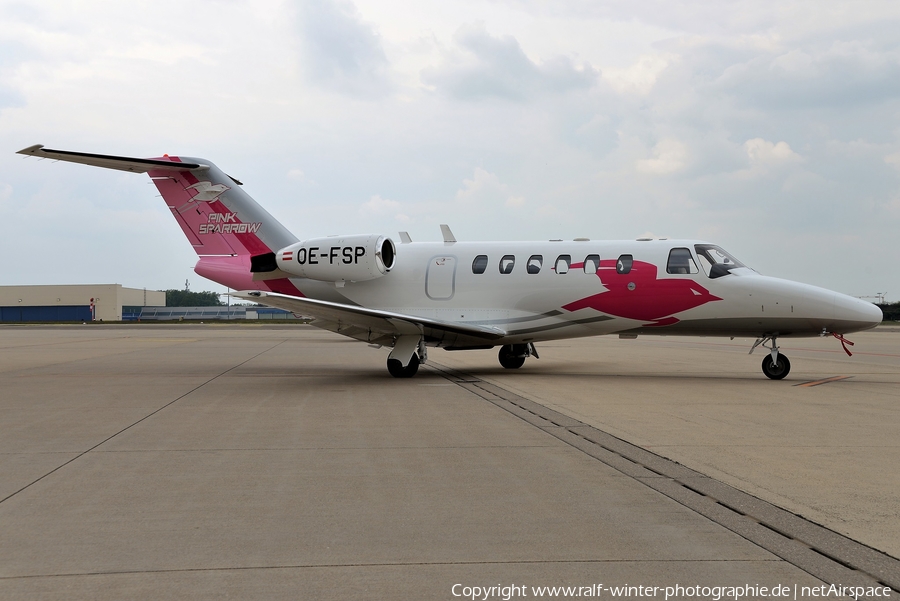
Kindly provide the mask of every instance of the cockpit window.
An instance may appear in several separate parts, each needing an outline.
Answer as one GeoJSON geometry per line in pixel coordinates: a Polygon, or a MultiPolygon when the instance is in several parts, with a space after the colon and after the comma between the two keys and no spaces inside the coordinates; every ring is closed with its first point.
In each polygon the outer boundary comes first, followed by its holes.
{"type": "Polygon", "coordinates": [[[718,246],[709,244],[696,244],[695,249],[701,266],[710,279],[714,279],[729,274],[732,269],[746,267],[742,263],[718,246]]]}
{"type": "Polygon", "coordinates": [[[499,269],[501,274],[510,274],[513,270],[515,263],[515,255],[504,255],[501,259],[499,265],[499,269]]]}
{"type": "Polygon", "coordinates": [[[571,264],[571,255],[565,254],[557,257],[555,263],[554,268],[557,274],[563,274],[567,273],[571,264]]]}
{"type": "Polygon", "coordinates": [[[693,274],[700,273],[691,254],[691,251],[687,248],[673,248],[670,251],[667,263],[667,273],[672,274],[693,274]]]}
{"type": "Polygon", "coordinates": [[[485,271],[488,264],[488,259],[487,255],[477,255],[473,262],[472,267],[473,274],[483,274],[485,271]]]}
{"type": "Polygon", "coordinates": [[[585,258],[583,267],[584,273],[593,275],[597,273],[600,263],[600,259],[599,255],[595,254],[590,254],[585,258]]]}
{"type": "Polygon", "coordinates": [[[630,272],[633,264],[633,256],[629,254],[623,254],[618,258],[616,266],[616,270],[618,274],[626,274],[630,272]]]}
{"type": "Polygon", "coordinates": [[[526,264],[526,270],[528,274],[536,274],[540,272],[542,265],[543,260],[542,255],[532,255],[528,260],[526,264]]]}

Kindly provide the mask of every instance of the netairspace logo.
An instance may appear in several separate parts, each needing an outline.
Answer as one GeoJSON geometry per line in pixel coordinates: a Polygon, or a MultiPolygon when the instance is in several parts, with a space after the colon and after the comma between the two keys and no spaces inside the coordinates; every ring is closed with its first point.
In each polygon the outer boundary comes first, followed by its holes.
{"type": "Polygon", "coordinates": [[[514,598],[595,598],[605,595],[615,598],[648,597],[668,599],[707,599],[713,601],[733,600],[738,601],[746,597],[782,599],[848,598],[891,598],[892,589],[888,587],[853,587],[834,584],[811,587],[778,585],[770,586],[751,585],[733,586],[703,586],[697,585],[685,586],[678,584],[671,586],[605,586],[601,583],[584,586],[535,586],[517,585],[471,586],[458,583],[453,585],[451,592],[452,596],[478,601],[493,599],[508,601],[514,598]]]}

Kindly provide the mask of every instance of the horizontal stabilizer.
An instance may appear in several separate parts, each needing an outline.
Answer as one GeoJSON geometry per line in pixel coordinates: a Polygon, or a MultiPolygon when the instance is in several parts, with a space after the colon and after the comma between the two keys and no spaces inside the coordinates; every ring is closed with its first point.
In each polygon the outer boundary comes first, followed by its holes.
{"type": "Polygon", "coordinates": [[[181,162],[176,160],[150,159],[104,155],[70,151],[56,150],[44,148],[43,145],[35,145],[16,152],[20,154],[70,162],[137,173],[145,173],[151,170],[189,171],[200,169],[209,169],[208,165],[193,163],[181,162]]]}

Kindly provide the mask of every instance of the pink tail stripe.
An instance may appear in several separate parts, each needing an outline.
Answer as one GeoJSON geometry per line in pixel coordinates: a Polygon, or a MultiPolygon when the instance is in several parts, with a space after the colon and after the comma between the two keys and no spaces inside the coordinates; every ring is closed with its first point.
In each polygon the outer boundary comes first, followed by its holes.
{"type": "Polygon", "coordinates": [[[273,252],[256,234],[262,223],[244,223],[217,198],[228,190],[228,186],[198,180],[191,172],[176,172],[155,170],[148,172],[183,231],[199,255],[255,255],[273,252]]]}

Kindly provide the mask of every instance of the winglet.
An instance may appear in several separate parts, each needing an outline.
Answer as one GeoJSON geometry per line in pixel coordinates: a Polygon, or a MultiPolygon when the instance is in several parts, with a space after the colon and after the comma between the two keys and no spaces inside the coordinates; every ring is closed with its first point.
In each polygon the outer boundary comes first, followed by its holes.
{"type": "Polygon", "coordinates": [[[400,231],[399,234],[401,241],[402,244],[408,244],[412,242],[412,240],[408,232],[404,231],[400,231]]]}
{"type": "Polygon", "coordinates": [[[443,236],[443,241],[446,243],[456,243],[457,241],[452,232],[447,224],[440,224],[441,231],[443,236]]]}

